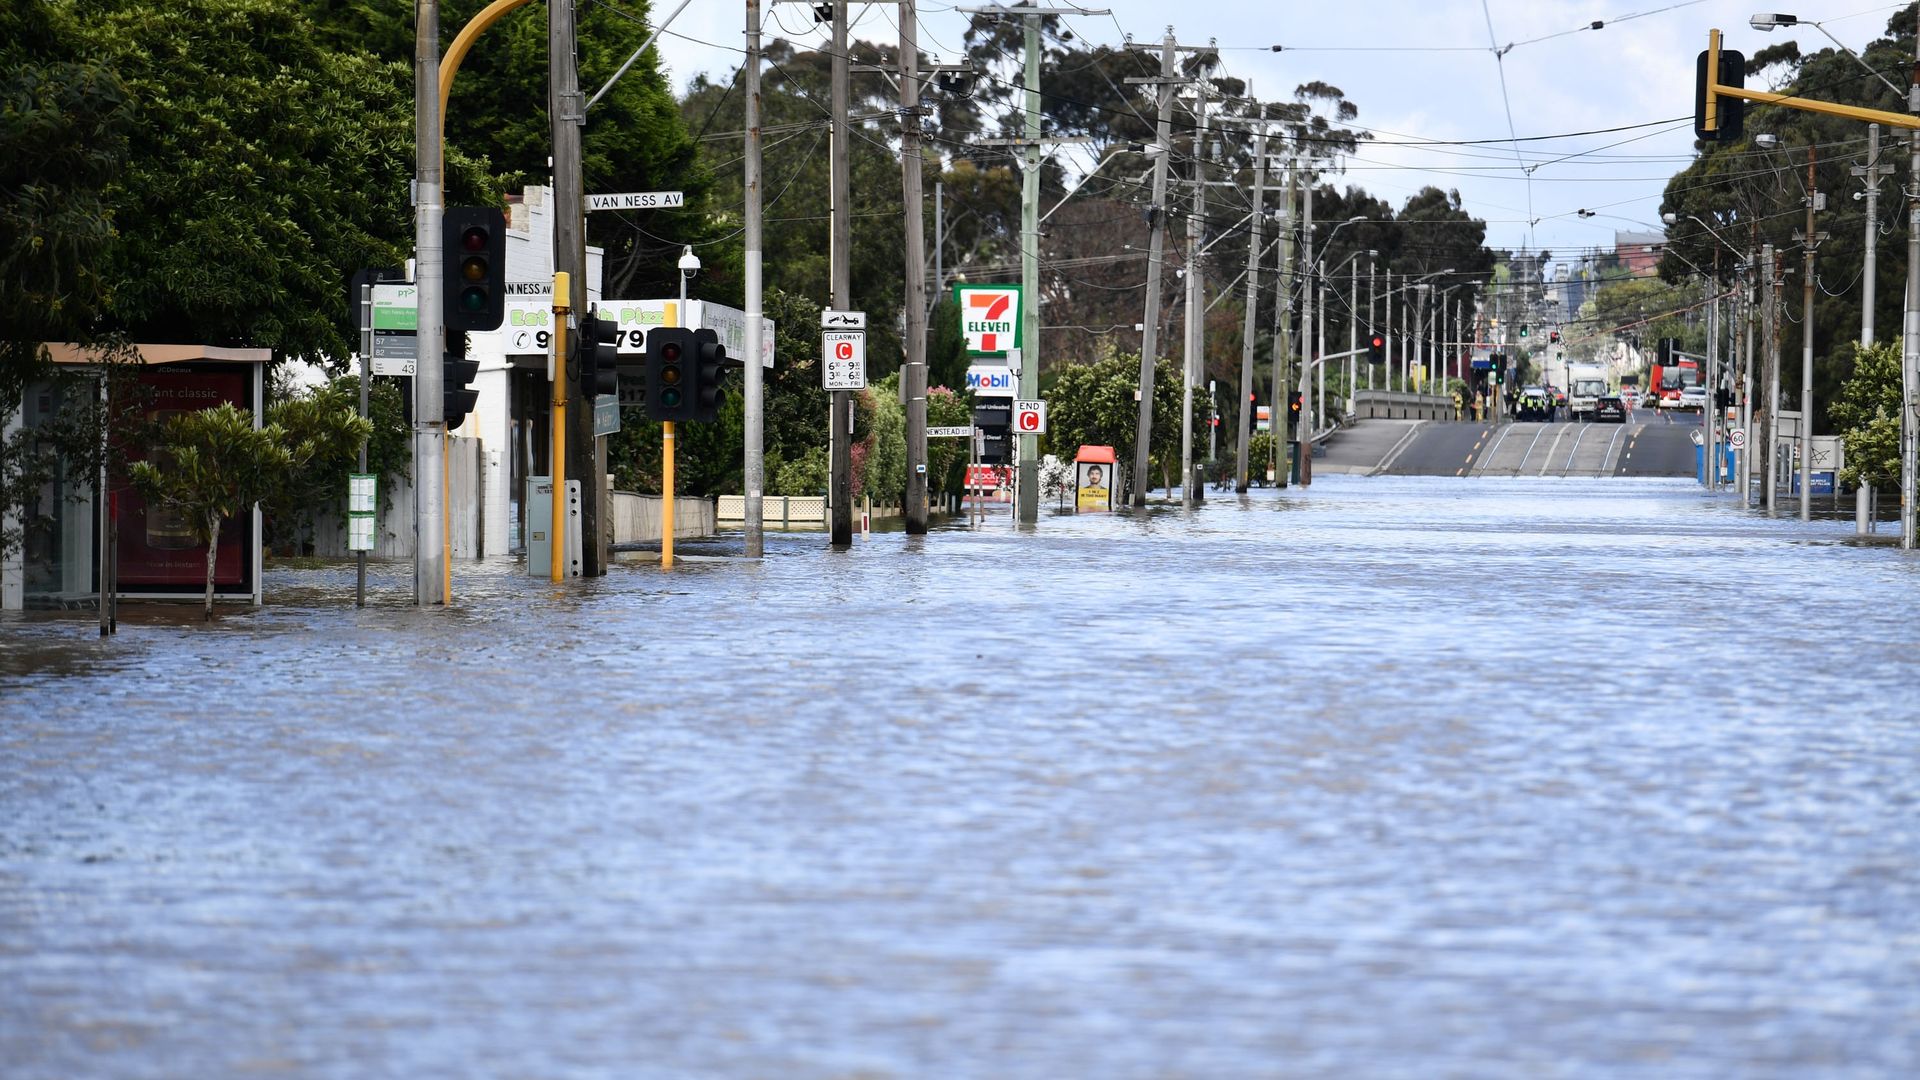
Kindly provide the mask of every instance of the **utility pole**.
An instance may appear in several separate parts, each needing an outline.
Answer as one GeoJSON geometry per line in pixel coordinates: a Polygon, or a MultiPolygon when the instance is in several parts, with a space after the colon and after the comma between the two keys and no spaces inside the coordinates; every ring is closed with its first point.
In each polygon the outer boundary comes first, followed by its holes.
{"type": "Polygon", "coordinates": [[[1153,400],[1160,318],[1161,280],[1164,262],[1168,173],[1171,141],[1171,120],[1175,90],[1180,81],[1175,72],[1175,54],[1180,48],[1169,25],[1161,45],[1161,74],[1156,78],[1127,78],[1129,84],[1144,83],[1156,86],[1159,98],[1153,177],[1152,202],[1149,208],[1150,235],[1139,388],[1139,400],[1131,502],[1134,507],[1145,507],[1150,471],[1153,400]]]}
{"type": "Polygon", "coordinates": [[[1813,396],[1815,265],[1816,250],[1821,237],[1815,230],[1815,214],[1821,195],[1816,189],[1817,146],[1810,145],[1807,169],[1807,206],[1804,245],[1803,315],[1802,326],[1803,350],[1799,429],[1800,479],[1799,516],[1801,521],[1810,521],[1811,496],[1810,485],[1812,471],[1811,430],[1813,419],[1813,396]]]}
{"type": "Polygon", "coordinates": [[[1192,438],[1193,393],[1198,377],[1197,370],[1203,365],[1204,277],[1202,249],[1205,243],[1206,177],[1204,166],[1208,130],[1207,87],[1203,80],[1199,85],[1196,102],[1197,126],[1192,145],[1193,179],[1192,208],[1187,221],[1187,237],[1185,287],[1186,307],[1184,333],[1181,434],[1183,506],[1190,509],[1205,496],[1196,493],[1192,438]]]}
{"type": "Polygon", "coordinates": [[[1742,327],[1739,424],[1749,443],[1738,454],[1738,480],[1742,506],[1751,506],[1752,457],[1760,448],[1760,440],[1755,437],[1753,421],[1754,377],[1754,357],[1756,348],[1758,307],[1755,285],[1760,279],[1760,254],[1751,245],[1757,234],[1757,225],[1750,225],[1750,243],[1746,263],[1747,274],[1743,282],[1740,315],[1742,327]]]}
{"type": "Polygon", "coordinates": [[[1765,269],[1766,306],[1764,315],[1767,349],[1768,396],[1766,418],[1767,441],[1763,490],[1763,506],[1769,516],[1775,514],[1779,474],[1778,449],[1778,416],[1781,398],[1780,377],[1780,309],[1784,284],[1780,255],[1770,243],[1763,246],[1762,258],[1765,269]]]}
{"type": "MultiPolygon", "coordinates": [[[[1717,438],[1717,424],[1719,376],[1719,314],[1721,303],[1719,276],[1722,244],[1716,242],[1714,247],[1713,272],[1708,282],[1708,318],[1705,383],[1708,398],[1702,409],[1703,425],[1703,462],[1702,479],[1709,492],[1717,492],[1719,469],[1717,438]]],[[[1572,392],[1569,378],[1568,393],[1572,392]]]]}
{"type": "MultiPolygon", "coordinates": [[[[921,140],[921,82],[918,69],[916,0],[899,0],[899,18],[903,209],[905,213],[905,369],[904,374],[907,469],[905,531],[911,535],[924,534],[928,528],[926,319],[921,140]]],[[[1032,293],[1023,305],[1029,313],[1033,310],[1032,293]]],[[[1029,325],[1037,343],[1038,320],[1029,325]]]]}
{"type": "Polygon", "coordinates": [[[1863,179],[1865,207],[1863,284],[1860,346],[1867,346],[1874,342],[1875,307],[1877,287],[1878,194],[1881,178],[1895,172],[1893,163],[1880,161],[1880,124],[1868,124],[1867,164],[1850,167],[1851,175],[1863,179]]]}
{"type": "MultiPolygon", "coordinates": [[[[957,12],[1022,18],[1024,27],[1024,136],[1016,140],[988,140],[986,145],[1011,143],[1020,149],[1015,159],[1023,173],[1022,224],[1022,293],[1019,398],[1037,400],[1041,349],[1039,265],[1039,206],[1042,147],[1045,142],[1087,142],[1085,137],[1046,139],[1042,137],[1040,84],[1041,70],[1041,18],[1050,15],[1108,15],[1108,10],[1071,7],[1008,6],[996,4],[990,7],[960,7],[957,12]]],[[[1028,434],[1016,436],[1018,476],[1015,515],[1018,523],[1035,523],[1038,516],[1038,436],[1028,434]]],[[[1163,112],[1162,133],[1168,124],[1163,112]]]]}
{"type": "Polygon", "coordinates": [[[1312,406],[1312,349],[1310,344],[1314,334],[1314,302],[1317,277],[1313,233],[1313,202],[1314,184],[1310,173],[1302,197],[1301,253],[1301,276],[1302,331],[1300,335],[1300,388],[1302,404],[1299,438],[1295,450],[1300,462],[1300,485],[1304,487],[1311,485],[1311,438],[1315,418],[1312,406]]]}
{"type": "Polygon", "coordinates": [[[439,102],[439,0],[416,0],[415,97],[416,173],[414,183],[416,247],[417,344],[413,396],[413,483],[416,521],[415,602],[421,607],[446,603],[443,535],[444,505],[440,480],[444,469],[444,426],[443,369],[445,328],[442,304],[444,257],[442,238],[442,119],[439,102]]]}
{"type": "MultiPolygon", "coordinates": [[[[1920,470],[1920,415],[1916,415],[1916,381],[1920,379],[1920,130],[1909,132],[1910,162],[1908,193],[1909,236],[1908,243],[1908,276],[1906,285],[1903,327],[1901,438],[1901,548],[1912,551],[1916,544],[1916,472],[1920,470]]],[[[1909,111],[1920,112],[1920,64],[1913,73],[1909,96],[1909,111]]]]}
{"type": "MultiPolygon", "coordinates": [[[[582,170],[581,136],[585,118],[585,102],[578,85],[577,32],[573,3],[549,3],[550,115],[552,119],[554,207],[553,264],[556,271],[568,273],[574,292],[572,311],[581,314],[591,310],[590,281],[585,270],[585,205],[582,170]]],[[[575,369],[566,373],[568,388],[566,474],[577,478],[580,486],[581,574],[587,577],[605,574],[609,542],[603,527],[611,518],[602,512],[606,498],[605,440],[594,435],[592,388],[579,376],[578,350],[567,350],[568,361],[575,369]]],[[[565,498],[565,491],[556,489],[553,496],[557,503],[565,498]]],[[[554,334],[565,334],[568,326],[556,324],[554,334]]],[[[664,491],[663,497],[673,499],[673,491],[664,491]]],[[[555,544],[564,543],[564,537],[555,536],[555,544]]]]}
{"type": "MultiPolygon", "coordinates": [[[[1025,134],[1022,213],[1022,283],[1021,316],[1023,323],[1021,362],[1018,382],[1022,400],[1033,400],[1038,398],[1038,371],[1041,362],[1039,304],[1039,233],[1038,229],[1041,155],[1040,40],[1040,15],[1037,10],[1025,15],[1025,134]]],[[[1038,522],[1038,436],[1028,434],[1017,436],[1017,520],[1022,523],[1038,522]]]]}
{"type": "Polygon", "coordinates": [[[764,557],[764,375],[760,360],[765,346],[763,339],[763,263],[762,146],[760,114],[762,13],[760,0],[746,0],[746,56],[744,62],[744,246],[743,271],[745,330],[743,368],[743,466],[745,555],[750,558],[764,557]]]}
{"type": "MultiPolygon", "coordinates": [[[[848,119],[849,65],[847,50],[847,0],[832,0],[830,95],[831,126],[830,189],[830,261],[829,286],[832,309],[850,310],[850,131],[848,119]]],[[[831,497],[830,545],[839,549],[852,546],[853,502],[851,463],[852,392],[835,390],[831,394],[830,475],[831,497]]]]}
{"type": "MultiPolygon", "coordinates": [[[[1257,105],[1262,121],[1256,135],[1252,225],[1246,273],[1245,309],[1243,323],[1243,350],[1239,397],[1238,439],[1236,465],[1236,493],[1245,494],[1249,491],[1248,456],[1253,410],[1253,377],[1257,299],[1260,255],[1263,249],[1263,229],[1265,213],[1264,185],[1266,172],[1267,132],[1264,106],[1257,105]]],[[[1270,406],[1270,418],[1278,417],[1277,403],[1270,406]]]]}
{"type": "Polygon", "coordinates": [[[1272,359],[1272,396],[1270,428],[1276,486],[1284,489],[1290,484],[1291,448],[1287,435],[1289,415],[1288,391],[1291,385],[1293,262],[1294,198],[1297,185],[1297,152],[1290,150],[1286,192],[1278,232],[1280,247],[1276,288],[1275,325],[1270,351],[1272,359]]]}

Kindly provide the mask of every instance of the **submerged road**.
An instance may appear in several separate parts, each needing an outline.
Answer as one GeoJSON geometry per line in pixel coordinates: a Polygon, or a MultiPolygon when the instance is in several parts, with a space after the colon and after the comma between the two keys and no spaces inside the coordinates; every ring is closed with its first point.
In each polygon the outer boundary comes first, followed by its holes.
{"type": "Polygon", "coordinates": [[[1848,523],[1759,518],[1682,480],[1321,476],[1312,486],[1110,515],[872,537],[836,554],[815,534],[773,536],[765,561],[690,560],[669,574],[639,564],[558,589],[505,561],[457,567],[455,610],[412,611],[406,567],[378,565],[369,610],[351,607],[351,567],[273,570],[267,608],[201,625],[191,611],[138,611],[105,643],[89,621],[0,620],[0,1061],[6,1078],[283,1076],[1018,1077],[1896,1077],[1920,1062],[1920,722],[1913,701],[1920,560],[1888,548],[1851,546],[1848,523]]]}

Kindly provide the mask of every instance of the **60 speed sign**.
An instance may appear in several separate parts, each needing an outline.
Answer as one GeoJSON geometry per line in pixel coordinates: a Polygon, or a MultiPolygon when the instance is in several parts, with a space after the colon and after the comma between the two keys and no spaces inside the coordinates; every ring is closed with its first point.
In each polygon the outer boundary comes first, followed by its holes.
{"type": "Polygon", "coordinates": [[[1013,402],[1012,415],[1012,431],[1017,434],[1044,434],[1046,430],[1046,403],[1042,400],[1017,400],[1013,402]]]}

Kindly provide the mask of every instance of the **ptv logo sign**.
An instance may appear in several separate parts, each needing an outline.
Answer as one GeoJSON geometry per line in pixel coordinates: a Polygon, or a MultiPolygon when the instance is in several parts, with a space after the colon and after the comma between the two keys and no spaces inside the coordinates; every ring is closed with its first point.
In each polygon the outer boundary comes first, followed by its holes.
{"type": "Polygon", "coordinates": [[[1020,289],[1016,286],[1006,285],[956,286],[961,314],[962,329],[968,351],[974,353],[1000,353],[1016,347],[1016,329],[1020,315],[1020,289]]]}

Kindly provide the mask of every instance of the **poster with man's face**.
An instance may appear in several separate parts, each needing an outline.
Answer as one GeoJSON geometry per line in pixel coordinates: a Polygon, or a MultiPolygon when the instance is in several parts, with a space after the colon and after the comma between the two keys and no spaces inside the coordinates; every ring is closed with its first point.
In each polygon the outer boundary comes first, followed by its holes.
{"type": "Polygon", "coordinates": [[[1111,510],[1111,486],[1113,465],[1105,463],[1082,463],[1076,463],[1077,475],[1076,509],[1081,512],[1111,510]]]}

